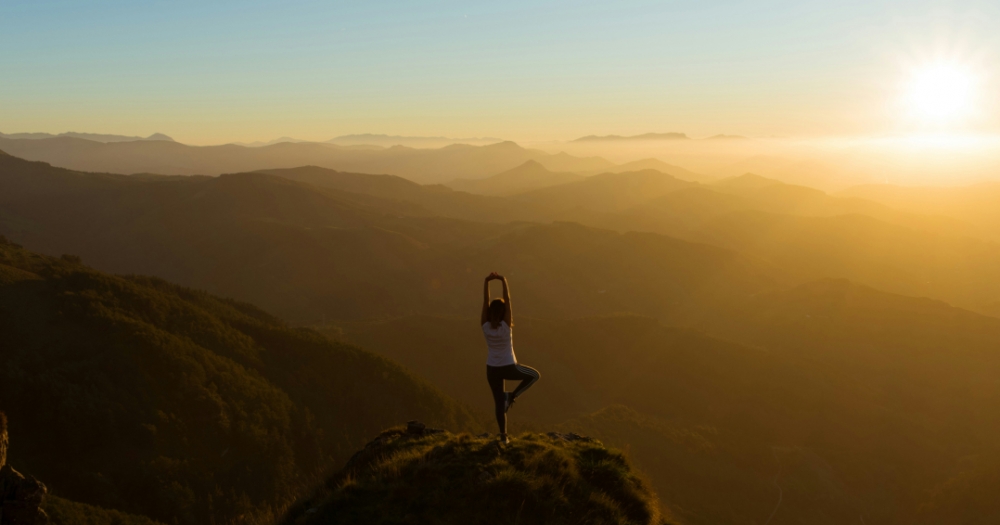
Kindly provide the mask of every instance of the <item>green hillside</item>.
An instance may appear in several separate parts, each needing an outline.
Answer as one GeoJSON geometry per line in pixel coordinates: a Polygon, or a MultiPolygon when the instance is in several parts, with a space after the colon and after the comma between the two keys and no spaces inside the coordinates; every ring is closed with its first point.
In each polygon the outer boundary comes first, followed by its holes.
{"type": "Polygon", "coordinates": [[[313,496],[299,503],[280,523],[287,525],[339,523],[393,524],[400,523],[479,524],[536,524],[653,525],[664,523],[656,497],[620,452],[606,449],[600,442],[574,436],[523,434],[504,447],[492,439],[441,431],[415,434],[403,429],[389,429],[367,445],[343,469],[327,480],[313,496]]]}
{"type": "Polygon", "coordinates": [[[4,240],[0,247],[0,385],[0,408],[8,413],[13,440],[8,462],[48,483],[55,493],[70,499],[147,516],[165,522],[196,523],[277,512],[317,476],[346,459],[367,437],[398,421],[416,418],[451,428],[478,428],[469,411],[387,359],[354,347],[332,343],[313,331],[294,329],[251,306],[179,287],[155,278],[110,276],[87,268],[71,255],[56,259],[33,254],[4,240]]]}

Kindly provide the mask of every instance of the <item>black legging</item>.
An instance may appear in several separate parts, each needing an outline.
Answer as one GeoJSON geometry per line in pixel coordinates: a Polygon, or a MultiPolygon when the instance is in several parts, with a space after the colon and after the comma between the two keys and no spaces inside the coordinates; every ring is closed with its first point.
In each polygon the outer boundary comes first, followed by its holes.
{"type": "Polygon", "coordinates": [[[504,380],[520,380],[521,382],[512,393],[514,399],[533,385],[539,379],[540,375],[536,369],[520,364],[514,364],[497,367],[487,365],[487,378],[494,400],[496,417],[501,435],[507,433],[507,422],[504,407],[505,401],[504,380]]]}

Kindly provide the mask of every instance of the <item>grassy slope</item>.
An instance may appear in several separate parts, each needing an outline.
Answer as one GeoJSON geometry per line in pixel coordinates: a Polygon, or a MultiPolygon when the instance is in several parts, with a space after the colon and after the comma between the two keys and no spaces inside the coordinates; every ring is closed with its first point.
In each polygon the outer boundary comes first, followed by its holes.
{"type": "Polygon", "coordinates": [[[332,343],[313,331],[294,329],[249,305],[221,299],[151,278],[110,276],[88,269],[71,258],[60,260],[36,255],[10,244],[0,244],[0,399],[11,420],[11,433],[15,438],[9,462],[49,483],[58,493],[77,500],[146,515],[169,522],[200,523],[279,508],[325,469],[342,461],[368,436],[394,423],[418,417],[451,428],[477,428],[467,410],[389,360],[357,348],[332,343]]]}
{"type": "Polygon", "coordinates": [[[281,523],[288,525],[308,525],[326,523],[411,524],[548,524],[657,524],[662,522],[656,497],[622,454],[593,441],[571,441],[546,435],[522,434],[506,446],[500,446],[495,439],[446,432],[414,437],[397,428],[385,432],[356,455],[344,469],[332,477],[311,497],[299,503],[281,523]]]}

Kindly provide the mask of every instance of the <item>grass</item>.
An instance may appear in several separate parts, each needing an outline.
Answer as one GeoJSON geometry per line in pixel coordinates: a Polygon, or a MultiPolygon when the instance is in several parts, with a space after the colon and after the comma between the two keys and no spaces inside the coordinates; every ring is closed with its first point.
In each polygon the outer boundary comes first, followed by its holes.
{"type": "Polygon", "coordinates": [[[502,524],[506,525],[563,524],[663,524],[656,497],[645,480],[618,451],[606,449],[600,442],[592,440],[568,440],[558,436],[529,433],[518,436],[508,445],[500,445],[495,438],[443,432],[419,436],[408,434],[401,427],[386,431],[355,455],[345,468],[335,474],[312,496],[294,506],[283,521],[283,525],[309,525],[323,523],[408,524],[502,524]]]}
{"type": "Polygon", "coordinates": [[[124,513],[116,510],[107,509],[91,505],[80,503],[49,495],[46,499],[43,508],[49,516],[51,525],[162,525],[161,523],[142,516],[124,513]]]}

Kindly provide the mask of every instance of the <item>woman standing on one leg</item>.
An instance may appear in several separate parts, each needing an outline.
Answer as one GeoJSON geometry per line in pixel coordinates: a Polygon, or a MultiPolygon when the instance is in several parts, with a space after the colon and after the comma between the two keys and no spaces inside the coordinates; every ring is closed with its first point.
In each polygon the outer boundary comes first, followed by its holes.
{"type": "Polygon", "coordinates": [[[481,323],[488,347],[487,378],[494,400],[496,417],[499,428],[501,442],[508,443],[506,413],[520,395],[534,384],[540,377],[538,371],[530,367],[518,364],[512,348],[512,318],[510,297],[508,284],[505,278],[494,272],[484,279],[484,297],[481,316],[481,323]],[[489,282],[495,279],[501,281],[503,286],[503,298],[490,301],[489,282]],[[519,380],[522,382],[511,392],[505,392],[504,380],[519,380]]]}

